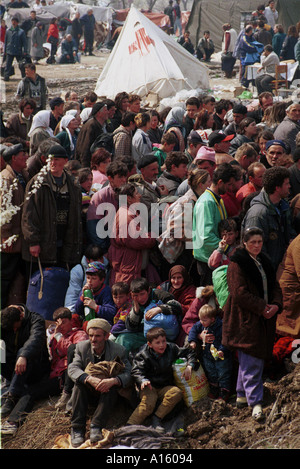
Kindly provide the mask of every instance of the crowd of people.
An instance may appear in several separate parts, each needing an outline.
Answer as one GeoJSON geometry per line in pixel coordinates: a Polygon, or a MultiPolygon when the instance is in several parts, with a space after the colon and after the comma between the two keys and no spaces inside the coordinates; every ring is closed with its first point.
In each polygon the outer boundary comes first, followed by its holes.
{"type": "MultiPolygon", "coordinates": [[[[257,107],[243,104],[240,100],[217,99],[205,92],[189,98],[183,103],[159,111],[144,109],[140,96],[121,92],[113,99],[99,99],[92,90],[81,97],[73,90],[49,100],[46,81],[36,73],[36,64],[25,65],[26,77],[18,84],[19,111],[3,123],[0,143],[2,198],[1,262],[1,338],[5,342],[6,360],[1,367],[1,379],[6,386],[1,405],[2,433],[14,436],[38,400],[50,396],[59,396],[55,406],[70,413],[72,447],[78,447],[85,442],[89,403],[97,407],[91,417],[89,436],[91,443],[97,443],[119,396],[127,400],[132,412],[126,425],[141,425],[152,416],[151,425],[159,432],[164,432],[164,421],[182,411],[183,393],[174,382],[172,364],[179,358],[187,361],[183,376],[188,382],[201,363],[209,385],[209,397],[227,402],[235,396],[237,407],[250,406],[254,421],[263,419],[263,380],[266,375],[274,377],[291,356],[294,340],[300,336],[299,283],[300,101],[277,101],[270,91],[260,92],[257,107]],[[26,299],[27,289],[37,287],[31,278],[40,271],[40,284],[34,291],[41,303],[47,302],[50,325],[39,311],[31,310],[26,299]],[[52,308],[62,288],[61,274],[68,272],[68,281],[61,305],[52,308]],[[53,270],[54,284],[42,295],[42,286],[48,287],[46,273],[53,270]]],[[[176,428],[173,435],[181,436],[181,428],[176,428]]]]}

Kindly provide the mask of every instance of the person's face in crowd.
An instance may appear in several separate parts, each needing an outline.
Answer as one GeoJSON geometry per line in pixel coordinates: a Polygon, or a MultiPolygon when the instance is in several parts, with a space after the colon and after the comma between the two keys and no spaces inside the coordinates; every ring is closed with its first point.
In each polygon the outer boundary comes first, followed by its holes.
{"type": "Polygon", "coordinates": [[[63,117],[64,111],[64,103],[62,103],[58,106],[57,107],[56,105],[54,110],[57,115],[61,117],[62,115],[63,117]]]}
{"type": "Polygon", "coordinates": [[[96,291],[100,289],[102,286],[105,280],[104,278],[100,278],[97,274],[86,274],[87,285],[89,289],[93,290],[91,291],[96,291]]]}
{"type": "Polygon", "coordinates": [[[223,182],[221,179],[218,183],[218,191],[221,196],[227,192],[234,192],[235,190],[236,185],[236,181],[233,177],[227,182],[223,182]]]}
{"type": "Polygon", "coordinates": [[[182,180],[186,178],[188,172],[187,165],[183,163],[182,163],[178,166],[172,165],[172,174],[176,177],[177,177],[182,180]]]}
{"type": "Polygon", "coordinates": [[[210,188],[211,182],[211,178],[209,175],[205,183],[199,183],[199,184],[196,189],[196,193],[199,195],[201,195],[209,186],[210,188]]]}
{"type": "Polygon", "coordinates": [[[198,169],[204,169],[208,171],[210,175],[211,179],[212,177],[213,173],[216,167],[216,164],[208,160],[198,160],[196,161],[198,169]]]}
{"type": "Polygon", "coordinates": [[[32,69],[28,67],[26,67],[25,70],[25,76],[30,79],[30,78],[32,79],[34,78],[36,74],[35,70],[32,69]]]}
{"type": "Polygon", "coordinates": [[[125,112],[126,111],[129,109],[129,100],[128,98],[124,98],[121,102],[121,111],[125,112]]]}
{"type": "Polygon", "coordinates": [[[97,170],[103,174],[106,174],[106,169],[107,167],[110,163],[111,162],[111,158],[109,158],[104,161],[103,161],[97,165],[97,170]]]}
{"type": "Polygon", "coordinates": [[[263,176],[266,170],[266,168],[254,168],[254,174],[253,176],[249,176],[249,181],[254,185],[257,190],[260,190],[263,186],[263,176]]]}
{"type": "Polygon", "coordinates": [[[114,117],[116,111],[116,107],[114,106],[112,106],[108,111],[108,118],[111,119],[114,117]]]}
{"type": "Polygon", "coordinates": [[[201,320],[200,321],[203,327],[206,328],[210,327],[215,321],[215,319],[210,317],[203,317],[199,319],[201,320]]]}
{"type": "Polygon", "coordinates": [[[278,189],[278,192],[281,198],[283,199],[288,197],[290,192],[290,187],[291,187],[290,183],[290,179],[288,178],[286,178],[283,183],[278,189]]]}
{"type": "Polygon", "coordinates": [[[238,113],[233,113],[233,118],[235,123],[238,124],[245,118],[244,114],[238,113]]]}
{"type": "Polygon", "coordinates": [[[215,149],[216,153],[227,153],[229,152],[230,144],[231,146],[231,141],[223,141],[219,143],[218,142],[215,146],[215,149]]]}
{"type": "Polygon", "coordinates": [[[271,96],[266,96],[268,97],[263,97],[261,101],[261,107],[263,110],[264,111],[269,107],[273,106],[273,97],[271,96]]]}
{"type": "Polygon", "coordinates": [[[102,122],[106,121],[108,118],[109,112],[106,105],[100,109],[96,115],[98,119],[102,122]]]}
{"type": "Polygon", "coordinates": [[[139,292],[131,292],[131,296],[132,300],[137,302],[138,304],[142,306],[146,304],[147,303],[150,292],[150,288],[149,290],[142,290],[139,292]]]}
{"type": "Polygon", "coordinates": [[[164,146],[164,150],[167,154],[168,153],[174,150],[175,144],[176,143],[172,143],[170,144],[165,144],[164,146]]]}
{"type": "Polygon", "coordinates": [[[89,193],[92,187],[93,181],[93,175],[91,174],[89,175],[88,175],[86,180],[80,184],[83,189],[84,189],[86,193],[89,193]]]}
{"type": "Polygon", "coordinates": [[[260,253],[263,246],[263,239],[261,235],[256,235],[256,234],[252,236],[251,236],[248,241],[244,242],[244,244],[245,248],[252,257],[256,258],[260,253]]]}
{"type": "Polygon", "coordinates": [[[88,99],[86,100],[84,100],[84,107],[87,108],[93,107],[94,103],[95,102],[93,102],[88,99]]]}
{"type": "Polygon", "coordinates": [[[194,158],[196,157],[198,151],[203,144],[201,143],[200,143],[196,145],[192,143],[190,143],[188,147],[189,154],[194,158]]]}
{"type": "Polygon", "coordinates": [[[283,156],[285,152],[281,145],[271,145],[268,149],[266,153],[266,158],[270,166],[276,166],[278,159],[283,156]]]}
{"type": "Polygon", "coordinates": [[[249,166],[257,160],[257,157],[254,155],[249,156],[245,155],[243,156],[240,162],[240,163],[243,169],[246,170],[247,170],[249,166]]]}
{"type": "Polygon", "coordinates": [[[154,162],[144,168],[141,169],[141,171],[142,175],[145,180],[146,181],[151,183],[152,182],[156,182],[159,171],[158,168],[158,163],[156,162],[154,162]]]}
{"type": "Polygon", "coordinates": [[[140,192],[136,189],[133,195],[134,196],[130,196],[126,197],[128,198],[128,204],[131,205],[135,203],[139,203],[141,199],[141,195],[140,192]]]}
{"type": "Polygon", "coordinates": [[[154,339],[153,339],[151,343],[149,342],[147,342],[148,346],[153,349],[153,351],[159,355],[163,355],[164,351],[165,352],[167,345],[167,341],[165,336],[160,336],[154,339]]]}
{"type": "Polygon", "coordinates": [[[258,131],[256,126],[256,122],[252,122],[244,129],[245,131],[245,135],[249,138],[251,138],[258,134],[257,133],[258,131]]]}
{"type": "Polygon", "coordinates": [[[23,151],[20,152],[12,157],[12,161],[13,167],[15,171],[20,172],[26,168],[26,163],[28,156],[28,154],[23,151]]]}
{"type": "Polygon", "coordinates": [[[264,154],[266,153],[266,144],[268,140],[267,140],[262,137],[260,137],[258,141],[258,142],[260,149],[261,153],[264,154]]]}
{"type": "Polygon", "coordinates": [[[209,113],[213,113],[215,109],[215,102],[210,101],[207,103],[203,104],[203,109],[206,109],[209,113]]]}
{"type": "Polygon", "coordinates": [[[36,13],[32,11],[31,13],[30,11],[30,16],[32,20],[35,20],[36,18],[36,13]]]}
{"type": "Polygon", "coordinates": [[[296,122],[300,120],[300,104],[295,104],[291,106],[289,111],[286,112],[287,116],[292,120],[296,122]]]}
{"type": "Polygon", "coordinates": [[[99,328],[90,328],[88,332],[89,339],[93,350],[97,355],[97,352],[102,352],[105,346],[106,341],[108,340],[109,334],[110,333],[107,333],[103,330],[99,328]]]}
{"type": "Polygon", "coordinates": [[[151,129],[155,130],[158,127],[159,121],[158,117],[155,115],[151,117],[150,124],[151,129]]]}
{"type": "Polygon", "coordinates": [[[15,28],[18,26],[18,22],[17,21],[13,19],[11,22],[14,29],[15,28]]]}
{"type": "Polygon", "coordinates": [[[210,37],[210,34],[209,33],[205,33],[204,36],[204,37],[207,41],[210,37]]]}
{"type": "Polygon", "coordinates": [[[53,176],[59,177],[61,176],[65,165],[68,161],[68,159],[66,158],[58,158],[52,157],[50,160],[50,171],[53,176]]]}
{"type": "Polygon", "coordinates": [[[69,99],[71,101],[78,101],[79,99],[79,98],[78,94],[74,91],[73,90],[70,94],[69,99]]]}
{"type": "Polygon", "coordinates": [[[182,286],[184,282],[184,278],[181,273],[176,273],[171,276],[171,284],[174,289],[180,289],[182,286]]]}
{"type": "Polygon", "coordinates": [[[212,128],[214,123],[214,116],[213,112],[210,112],[209,115],[206,126],[208,129],[212,128]]]}
{"type": "Polygon", "coordinates": [[[30,105],[31,104],[26,104],[28,105],[24,106],[23,111],[22,111],[24,116],[28,119],[32,114],[34,110],[30,105]]]}
{"type": "Polygon", "coordinates": [[[71,331],[73,327],[72,320],[68,318],[58,318],[55,322],[57,323],[55,324],[59,327],[59,331],[64,335],[65,335],[71,331]]]}
{"type": "Polygon", "coordinates": [[[127,181],[127,174],[126,176],[117,174],[114,177],[108,176],[109,181],[113,189],[116,189],[120,187],[126,183],[127,181]]]}
{"type": "Polygon", "coordinates": [[[113,299],[114,302],[117,308],[121,308],[125,303],[129,301],[129,295],[121,292],[122,293],[117,293],[112,295],[113,299]]]}
{"type": "Polygon", "coordinates": [[[234,245],[237,239],[238,235],[238,231],[231,230],[231,231],[224,230],[221,234],[222,239],[226,242],[226,244],[230,246],[234,245]]]}
{"type": "Polygon", "coordinates": [[[189,118],[194,119],[195,115],[199,110],[197,106],[193,104],[188,104],[186,107],[186,113],[189,118]]]}
{"type": "Polygon", "coordinates": [[[79,123],[78,119],[74,118],[75,119],[72,119],[68,125],[68,129],[72,132],[73,132],[78,128],[79,124],[79,123]]]}
{"type": "Polygon", "coordinates": [[[130,105],[130,108],[131,112],[138,113],[140,112],[140,100],[135,100],[137,101],[133,101],[130,105]]]}

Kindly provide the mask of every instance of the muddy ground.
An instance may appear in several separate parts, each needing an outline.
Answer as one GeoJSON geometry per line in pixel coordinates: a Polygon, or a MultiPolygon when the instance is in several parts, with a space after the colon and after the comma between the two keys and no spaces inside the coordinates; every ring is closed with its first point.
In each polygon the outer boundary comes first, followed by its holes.
{"type": "MultiPolygon", "coordinates": [[[[234,394],[228,403],[204,399],[183,410],[185,434],[179,439],[174,438],[161,447],[174,450],[184,449],[300,449],[300,365],[294,365],[289,359],[287,368],[282,368],[275,379],[266,379],[264,384],[265,396],[264,408],[265,420],[259,423],[253,421],[250,408],[236,409],[234,394]]],[[[48,401],[40,402],[14,437],[2,437],[1,445],[3,449],[51,449],[57,437],[70,432],[70,418],[63,413],[54,409],[55,398],[48,401]]],[[[81,97],[87,90],[93,90],[99,75],[108,57],[108,52],[97,52],[95,57],[82,56],[81,64],[69,65],[45,65],[45,58],[37,67],[37,72],[47,79],[50,97],[64,94],[68,89],[75,89],[81,97]]],[[[238,79],[226,79],[222,77],[220,65],[216,60],[209,65],[211,89],[217,90],[216,96],[229,98],[233,98],[233,88],[239,85],[238,79]]],[[[14,96],[20,77],[20,73],[16,66],[16,74],[7,84],[1,80],[2,93],[6,102],[2,104],[5,120],[11,112],[17,112],[17,106],[14,96]]],[[[109,420],[108,429],[114,429],[124,426],[131,411],[126,401],[121,401],[109,420]]]]}
{"type": "MultiPolygon", "coordinates": [[[[95,85],[109,55],[109,51],[103,50],[101,51],[95,51],[95,57],[82,55],[80,63],[69,65],[47,65],[46,59],[42,59],[37,66],[37,73],[46,79],[49,90],[49,98],[59,95],[63,97],[66,92],[71,89],[76,91],[81,97],[88,91],[94,91],[95,85]]],[[[236,78],[230,79],[223,78],[220,67],[220,63],[217,58],[209,64],[210,84],[210,88],[213,90],[216,97],[224,97],[229,99],[233,98],[233,89],[239,86],[239,82],[236,78]]],[[[15,94],[21,75],[16,62],[15,65],[15,75],[11,77],[9,82],[4,82],[1,78],[1,106],[4,113],[4,119],[7,119],[10,113],[18,111],[17,103],[15,99],[15,94]]]]}

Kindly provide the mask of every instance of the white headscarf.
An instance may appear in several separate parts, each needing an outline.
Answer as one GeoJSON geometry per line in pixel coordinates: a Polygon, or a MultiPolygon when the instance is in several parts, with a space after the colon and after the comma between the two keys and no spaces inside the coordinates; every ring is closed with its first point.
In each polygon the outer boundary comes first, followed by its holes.
{"type": "Polygon", "coordinates": [[[70,144],[70,148],[72,152],[74,149],[74,144],[71,133],[70,132],[68,128],[69,123],[76,118],[75,117],[75,116],[71,114],[67,114],[63,116],[60,122],[60,129],[61,131],[65,130],[67,133],[69,138],[70,144]]]}
{"type": "Polygon", "coordinates": [[[88,119],[90,116],[91,110],[92,112],[92,107],[87,107],[89,108],[84,108],[80,115],[82,122],[83,123],[85,123],[88,119]]]}
{"type": "Polygon", "coordinates": [[[42,110],[37,113],[33,118],[32,124],[30,130],[28,134],[29,138],[31,136],[34,130],[40,127],[44,128],[48,134],[52,137],[54,136],[53,131],[50,126],[50,117],[51,111],[46,110],[42,110]]]}

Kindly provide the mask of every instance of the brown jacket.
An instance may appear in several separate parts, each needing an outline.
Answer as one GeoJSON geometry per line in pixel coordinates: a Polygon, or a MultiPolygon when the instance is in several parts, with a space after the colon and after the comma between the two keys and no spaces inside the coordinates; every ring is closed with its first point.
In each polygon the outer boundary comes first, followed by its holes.
{"type": "MultiPolygon", "coordinates": [[[[21,240],[22,236],[21,225],[22,209],[22,205],[24,201],[24,194],[25,192],[22,185],[17,181],[17,189],[13,191],[11,204],[14,206],[21,207],[11,219],[10,221],[1,227],[1,245],[3,241],[13,235],[17,235],[18,238],[11,246],[4,249],[4,252],[15,253],[21,253],[21,240]]],[[[7,187],[8,189],[16,178],[16,176],[11,166],[8,163],[5,168],[1,173],[1,178],[6,181],[7,187]]],[[[29,179],[27,171],[23,171],[22,174],[26,183],[27,183],[29,179]]],[[[4,209],[1,202],[1,209],[4,210],[4,209]]]]}
{"type": "MultiPolygon", "coordinates": [[[[269,359],[271,356],[275,337],[276,315],[269,319],[263,318],[263,313],[266,303],[264,296],[262,277],[255,262],[244,248],[238,248],[231,258],[231,262],[228,267],[227,278],[229,292],[229,296],[224,307],[222,344],[231,349],[238,349],[252,356],[263,359],[269,359]]],[[[260,257],[261,263],[266,274],[268,287],[268,304],[278,304],[280,314],[282,307],[282,297],[281,290],[277,281],[274,269],[268,257],[261,252],[260,257]]]]}
{"type": "Polygon", "coordinates": [[[91,153],[90,149],[91,145],[95,142],[96,138],[103,133],[103,129],[100,123],[95,119],[97,118],[92,117],[86,121],[79,132],[76,144],[75,157],[77,159],[82,163],[82,167],[90,167],[91,157],[91,153]]]}
{"type": "MultiPolygon", "coordinates": [[[[22,217],[22,230],[24,238],[22,249],[22,255],[25,261],[31,261],[31,256],[29,250],[30,246],[40,245],[41,249],[40,259],[42,263],[56,263],[56,203],[52,187],[50,171],[45,177],[41,186],[27,201],[25,200],[22,217]]],[[[80,263],[82,255],[82,237],[81,204],[82,197],[80,187],[76,184],[68,173],[64,171],[70,199],[68,225],[63,246],[62,257],[63,262],[74,264],[80,263]]],[[[31,189],[34,182],[38,178],[38,174],[30,180],[26,188],[26,196],[31,189]]]]}

